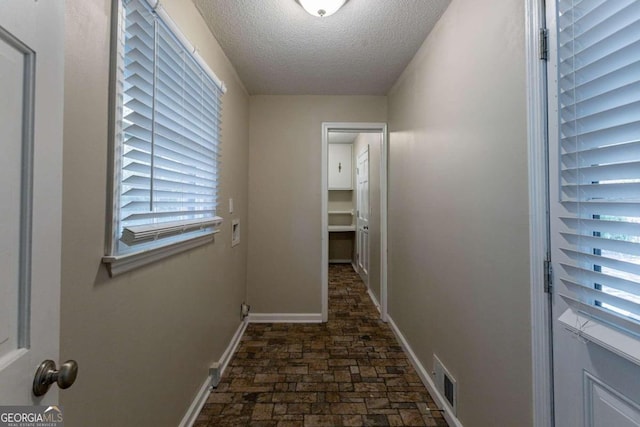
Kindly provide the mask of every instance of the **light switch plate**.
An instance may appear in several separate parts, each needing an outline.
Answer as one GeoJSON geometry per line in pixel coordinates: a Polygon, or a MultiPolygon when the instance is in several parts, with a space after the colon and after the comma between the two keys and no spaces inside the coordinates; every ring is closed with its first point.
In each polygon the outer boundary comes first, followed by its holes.
{"type": "Polygon", "coordinates": [[[229,213],[232,214],[234,210],[233,201],[233,199],[231,198],[229,198],[229,213]]]}

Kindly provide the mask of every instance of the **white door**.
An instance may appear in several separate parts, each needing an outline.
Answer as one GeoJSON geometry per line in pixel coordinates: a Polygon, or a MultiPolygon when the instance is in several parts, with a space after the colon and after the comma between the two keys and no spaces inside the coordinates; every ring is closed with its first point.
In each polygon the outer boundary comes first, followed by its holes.
{"type": "Polygon", "coordinates": [[[549,91],[549,162],[551,245],[553,276],[553,349],[555,425],[563,427],[582,426],[613,427],[640,426],[640,2],[632,0],[558,0],[547,4],[547,18],[550,30],[549,91]]]}
{"type": "Polygon", "coordinates": [[[49,393],[40,398],[33,396],[32,389],[36,369],[44,359],[51,359],[58,363],[61,235],[63,79],[64,2],[60,0],[2,0],[0,5],[0,142],[2,149],[0,163],[0,405],[47,405],[57,402],[57,387],[52,387],[49,393]]]}
{"type": "Polygon", "coordinates": [[[370,214],[369,193],[369,149],[367,145],[363,151],[358,155],[357,162],[357,253],[358,267],[364,282],[368,285],[369,257],[369,218],[370,214]]]}

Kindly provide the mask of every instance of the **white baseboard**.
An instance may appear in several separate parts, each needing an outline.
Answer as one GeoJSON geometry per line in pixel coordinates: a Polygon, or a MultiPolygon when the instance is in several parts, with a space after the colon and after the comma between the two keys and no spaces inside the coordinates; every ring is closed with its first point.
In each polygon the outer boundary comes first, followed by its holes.
{"type": "Polygon", "coordinates": [[[381,313],[381,308],[379,303],[375,295],[371,290],[370,288],[367,288],[367,292],[373,303],[378,311],[379,312],[381,313]]]}
{"type": "MultiPolygon", "coordinates": [[[[205,380],[180,423],[178,427],[190,427],[194,424],[210,393],[211,378],[208,374],[205,380]]],[[[246,320],[242,321],[219,360],[220,372],[220,377],[221,377],[234,354],[239,344],[248,324],[246,320]]]]}
{"type": "Polygon", "coordinates": [[[251,323],[322,323],[322,313],[250,313],[248,317],[248,322],[251,323]]]}
{"type": "Polygon", "coordinates": [[[402,347],[407,354],[423,383],[433,398],[437,406],[443,410],[443,414],[450,427],[463,427],[462,423],[457,418],[451,411],[450,407],[442,394],[437,390],[429,372],[421,363],[391,317],[387,314],[387,320],[390,327],[396,336],[402,347]]]}
{"type": "Polygon", "coordinates": [[[178,427],[189,427],[193,426],[209,395],[210,391],[210,383],[211,381],[208,375],[200,388],[197,394],[180,423],[178,427]]]}
{"type": "Polygon", "coordinates": [[[228,346],[225,350],[220,358],[219,362],[220,370],[220,376],[221,378],[225,370],[232,358],[240,343],[242,337],[248,325],[247,319],[242,321],[231,340],[228,346]]]}

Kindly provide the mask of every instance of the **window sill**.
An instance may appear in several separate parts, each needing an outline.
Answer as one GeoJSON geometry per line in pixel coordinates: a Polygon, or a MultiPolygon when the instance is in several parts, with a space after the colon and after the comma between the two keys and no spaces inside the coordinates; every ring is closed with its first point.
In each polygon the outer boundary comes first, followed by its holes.
{"type": "Polygon", "coordinates": [[[615,327],[580,310],[576,307],[569,307],[557,320],[569,331],[580,337],[600,346],[625,359],[639,366],[640,366],[640,339],[615,327]]]}
{"type": "Polygon", "coordinates": [[[214,240],[214,236],[220,230],[214,230],[206,234],[190,239],[169,244],[165,246],[146,250],[139,252],[124,255],[112,256],[104,256],[101,261],[106,265],[110,277],[114,277],[155,262],[188,250],[210,243],[214,240]]]}

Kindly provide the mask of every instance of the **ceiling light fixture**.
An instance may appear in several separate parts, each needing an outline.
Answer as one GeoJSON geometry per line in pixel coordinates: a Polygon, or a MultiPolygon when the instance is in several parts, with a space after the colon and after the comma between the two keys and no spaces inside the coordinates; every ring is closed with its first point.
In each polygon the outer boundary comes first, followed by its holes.
{"type": "Polygon", "coordinates": [[[346,0],[298,0],[301,6],[310,14],[317,17],[327,17],[333,14],[339,10],[346,2],[346,0]]]}

